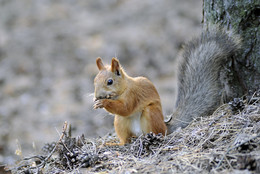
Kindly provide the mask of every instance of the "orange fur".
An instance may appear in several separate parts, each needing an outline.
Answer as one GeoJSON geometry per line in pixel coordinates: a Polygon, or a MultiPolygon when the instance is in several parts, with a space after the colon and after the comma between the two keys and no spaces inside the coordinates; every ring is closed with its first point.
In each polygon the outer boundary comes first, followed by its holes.
{"type": "Polygon", "coordinates": [[[119,139],[120,139],[120,145],[124,145],[125,143],[129,142],[129,138],[133,136],[139,136],[139,134],[153,132],[157,134],[160,133],[165,134],[167,129],[163,117],[161,103],[159,95],[156,89],[150,80],[144,77],[137,77],[133,78],[127,75],[120,65],[119,61],[115,58],[112,58],[111,66],[104,66],[101,59],[97,58],[97,65],[99,72],[95,78],[94,82],[95,88],[95,100],[94,109],[103,108],[109,112],[115,115],[114,126],[119,139]],[[113,84],[109,84],[111,81],[112,78],[113,84]]]}

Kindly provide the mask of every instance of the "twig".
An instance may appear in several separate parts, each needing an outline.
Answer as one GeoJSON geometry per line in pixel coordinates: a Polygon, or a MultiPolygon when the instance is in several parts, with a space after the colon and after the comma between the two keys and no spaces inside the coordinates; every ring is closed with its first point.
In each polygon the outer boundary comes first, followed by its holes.
{"type": "Polygon", "coordinates": [[[214,120],[209,123],[209,127],[210,127],[214,124],[220,120],[220,118],[221,118],[225,115],[223,114],[222,114],[216,118],[214,118],[214,120]]]}
{"type": "Polygon", "coordinates": [[[138,152],[138,157],[140,157],[142,153],[143,149],[143,144],[141,138],[139,139],[140,143],[139,149],[138,152]]]}
{"type": "Polygon", "coordinates": [[[45,164],[53,154],[56,150],[57,147],[60,142],[63,142],[61,141],[66,133],[68,123],[67,122],[66,120],[63,126],[63,129],[62,134],[59,139],[55,145],[55,146],[51,152],[44,160],[45,161],[38,166],[44,165],[42,166],[46,165],[45,164]]]}
{"type": "Polygon", "coordinates": [[[217,170],[219,168],[227,154],[232,150],[233,150],[246,143],[256,138],[260,137],[260,133],[255,136],[245,141],[244,142],[233,147],[229,147],[225,154],[223,155],[216,168],[217,170]]]}
{"type": "Polygon", "coordinates": [[[24,158],[24,160],[29,160],[35,158],[37,158],[41,160],[44,160],[46,158],[44,156],[40,156],[36,155],[37,156],[27,157],[29,158],[24,158]]]}
{"type": "MultiPolygon", "coordinates": [[[[55,145],[55,146],[47,157],[45,158],[41,156],[33,156],[28,158],[24,158],[24,160],[29,160],[35,158],[37,158],[41,160],[42,161],[44,161],[38,165],[34,167],[29,167],[29,171],[31,169],[35,169],[37,168],[39,172],[39,168],[42,168],[53,154],[55,151],[59,143],[60,143],[64,136],[64,134],[66,134],[67,125],[67,121],[66,120],[63,126],[63,130],[62,134],[59,139],[55,145]]],[[[24,165],[21,165],[15,168],[17,169],[17,170],[23,167],[28,166],[27,164],[22,164],[24,165]]]]}

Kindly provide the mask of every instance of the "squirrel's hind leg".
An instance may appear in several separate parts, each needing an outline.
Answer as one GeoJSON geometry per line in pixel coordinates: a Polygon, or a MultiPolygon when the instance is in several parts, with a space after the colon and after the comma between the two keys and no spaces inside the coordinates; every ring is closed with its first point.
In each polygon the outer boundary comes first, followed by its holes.
{"type": "Polygon", "coordinates": [[[161,107],[155,104],[149,104],[144,110],[142,114],[141,120],[142,130],[145,132],[143,133],[148,133],[152,132],[156,134],[161,133],[164,135],[165,135],[167,128],[164,122],[164,118],[161,109],[161,107]]]}

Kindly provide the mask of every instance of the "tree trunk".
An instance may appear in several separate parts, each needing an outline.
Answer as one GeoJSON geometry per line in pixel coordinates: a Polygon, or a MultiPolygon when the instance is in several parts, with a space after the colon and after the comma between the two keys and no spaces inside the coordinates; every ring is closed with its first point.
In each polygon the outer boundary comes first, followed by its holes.
{"type": "Polygon", "coordinates": [[[249,91],[253,91],[260,88],[260,44],[259,46],[260,39],[259,34],[260,24],[260,1],[258,0],[203,0],[203,21],[204,27],[210,27],[210,24],[217,24],[221,26],[226,29],[230,29],[239,34],[242,40],[242,47],[241,52],[236,55],[230,64],[228,64],[228,69],[230,70],[228,76],[228,85],[231,90],[227,97],[230,98],[236,97],[240,97],[249,91]]]}

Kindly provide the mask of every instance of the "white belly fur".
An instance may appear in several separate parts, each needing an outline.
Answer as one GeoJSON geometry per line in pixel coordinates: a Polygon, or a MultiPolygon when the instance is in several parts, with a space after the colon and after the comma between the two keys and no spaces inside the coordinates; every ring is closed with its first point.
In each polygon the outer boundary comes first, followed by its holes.
{"type": "Polygon", "coordinates": [[[142,112],[137,112],[133,114],[129,117],[131,120],[131,124],[132,122],[131,126],[131,130],[134,135],[137,136],[141,135],[143,132],[141,126],[141,116],[142,112]]]}

